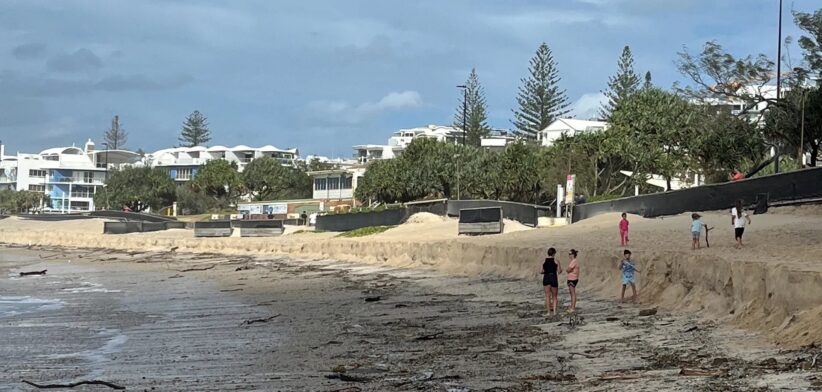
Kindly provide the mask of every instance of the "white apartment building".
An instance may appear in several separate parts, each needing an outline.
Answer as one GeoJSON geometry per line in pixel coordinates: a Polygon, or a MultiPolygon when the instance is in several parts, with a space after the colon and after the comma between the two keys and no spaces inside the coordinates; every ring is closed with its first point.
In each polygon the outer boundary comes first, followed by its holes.
{"type": "Polygon", "coordinates": [[[429,138],[444,142],[457,144],[462,142],[463,130],[448,126],[430,125],[423,127],[405,129],[401,129],[393,133],[386,145],[370,144],[352,146],[355,152],[354,157],[359,164],[365,164],[372,160],[379,159],[391,159],[399,156],[402,152],[414,139],[423,138],[429,138]]]}
{"type": "Polygon", "coordinates": [[[603,131],[607,129],[609,125],[607,122],[575,119],[569,118],[561,118],[557,119],[537,134],[538,141],[540,141],[541,145],[546,147],[551,145],[563,135],[573,136],[579,133],[603,131]]]}
{"type": "Polygon", "coordinates": [[[0,144],[0,168],[3,172],[0,176],[0,189],[14,189],[20,191],[40,192],[50,197],[50,204],[44,207],[52,210],[66,213],[71,212],[92,211],[97,208],[92,197],[104,184],[109,171],[125,165],[130,165],[139,161],[140,156],[133,152],[122,150],[96,150],[93,142],[89,138],[83,149],[76,147],[62,147],[46,149],[38,154],[17,153],[11,156],[5,155],[4,147],[0,144]]]}
{"type": "Polygon", "coordinates": [[[269,145],[261,147],[251,147],[243,145],[233,147],[218,146],[206,147],[201,146],[189,147],[179,147],[160,150],[146,155],[146,165],[167,169],[172,179],[179,183],[187,182],[192,179],[200,167],[210,160],[221,159],[236,163],[239,171],[243,171],[246,165],[256,158],[269,157],[276,159],[284,165],[292,166],[299,158],[299,153],[297,149],[282,149],[269,145]]]}

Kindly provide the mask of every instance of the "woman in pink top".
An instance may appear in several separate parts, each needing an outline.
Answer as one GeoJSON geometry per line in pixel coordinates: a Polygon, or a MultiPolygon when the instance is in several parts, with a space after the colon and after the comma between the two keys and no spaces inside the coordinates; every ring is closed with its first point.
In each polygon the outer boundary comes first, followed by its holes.
{"type": "Polygon", "coordinates": [[[621,215],[622,218],[619,223],[619,227],[621,244],[624,247],[628,245],[628,240],[629,222],[627,219],[627,214],[623,212],[621,215]]]}
{"type": "Polygon", "coordinates": [[[570,308],[567,312],[571,313],[575,312],[576,304],[576,288],[578,284],[579,278],[579,267],[577,259],[578,250],[572,249],[569,252],[570,262],[566,270],[567,274],[567,286],[568,284],[571,300],[571,304],[570,308]]]}

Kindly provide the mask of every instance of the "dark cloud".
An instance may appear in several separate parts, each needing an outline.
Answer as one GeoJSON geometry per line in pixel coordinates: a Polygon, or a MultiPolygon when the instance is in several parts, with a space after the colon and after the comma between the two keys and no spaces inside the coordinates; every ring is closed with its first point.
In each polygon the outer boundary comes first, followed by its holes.
{"type": "Polygon", "coordinates": [[[87,48],[82,48],[70,54],[60,54],[53,57],[47,61],[46,65],[49,70],[60,72],[82,72],[101,68],[103,64],[100,58],[87,48]]]}
{"type": "Polygon", "coordinates": [[[25,60],[38,58],[45,54],[45,44],[39,43],[26,43],[14,47],[11,52],[14,57],[25,60]]]}
{"type": "Polygon", "coordinates": [[[181,87],[193,81],[193,77],[189,75],[180,75],[168,78],[157,78],[153,79],[139,73],[138,75],[117,75],[106,77],[95,83],[94,87],[99,90],[112,92],[125,91],[143,91],[172,89],[181,87]]]}
{"type": "Polygon", "coordinates": [[[98,79],[85,78],[77,79],[44,77],[26,77],[10,71],[0,72],[0,90],[13,96],[24,97],[55,97],[88,94],[97,91],[114,92],[169,90],[181,87],[193,81],[193,77],[189,75],[180,75],[169,77],[150,77],[142,74],[130,75],[113,75],[98,79]]]}

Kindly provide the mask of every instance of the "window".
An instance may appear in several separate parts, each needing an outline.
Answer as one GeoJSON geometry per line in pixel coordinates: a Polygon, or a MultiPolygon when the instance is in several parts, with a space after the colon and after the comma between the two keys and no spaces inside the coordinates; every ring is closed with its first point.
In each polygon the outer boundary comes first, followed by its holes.
{"type": "Polygon", "coordinates": [[[187,180],[191,179],[191,176],[192,172],[191,168],[178,168],[177,170],[177,174],[176,179],[179,180],[187,180]]]}
{"type": "Polygon", "coordinates": [[[30,191],[37,192],[45,192],[45,185],[41,185],[31,184],[28,187],[29,192],[30,191]]]}
{"type": "Polygon", "coordinates": [[[314,181],[314,190],[326,190],[327,183],[326,182],[326,178],[316,178],[314,181]]]}
{"type": "Polygon", "coordinates": [[[328,189],[331,190],[335,190],[339,189],[340,183],[340,178],[333,177],[335,178],[328,178],[328,189]]]}
{"type": "Polygon", "coordinates": [[[341,183],[342,181],[341,189],[352,189],[352,183],[353,177],[344,177],[341,179],[341,183]]]}
{"type": "Polygon", "coordinates": [[[92,183],[94,180],[94,173],[89,171],[83,173],[83,178],[85,183],[92,183]]]}
{"type": "Polygon", "coordinates": [[[46,155],[45,157],[44,155],[44,160],[54,161],[58,161],[59,159],[60,158],[56,155],[46,155]]]}
{"type": "Polygon", "coordinates": [[[40,170],[30,169],[29,172],[29,176],[31,177],[35,177],[42,178],[46,177],[47,172],[45,171],[47,170],[40,170]]]}

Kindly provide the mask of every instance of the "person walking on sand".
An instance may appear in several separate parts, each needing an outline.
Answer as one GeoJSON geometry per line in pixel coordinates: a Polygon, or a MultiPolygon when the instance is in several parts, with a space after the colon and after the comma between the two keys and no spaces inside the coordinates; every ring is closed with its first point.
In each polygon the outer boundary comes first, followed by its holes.
{"type": "Polygon", "coordinates": [[[737,199],[735,207],[731,211],[731,221],[735,231],[735,239],[736,241],[735,248],[739,249],[743,247],[742,239],[744,232],[746,224],[751,224],[751,220],[749,216],[743,209],[742,205],[743,201],[741,199],[737,199]]]}
{"type": "Polygon", "coordinates": [[[637,295],[635,284],[634,272],[640,272],[635,266],[634,262],[631,259],[632,252],[626,248],[623,253],[624,257],[620,263],[619,267],[622,272],[623,278],[621,296],[621,302],[624,302],[625,291],[627,286],[630,285],[632,289],[632,295],[631,300],[635,302],[637,295]]]}
{"type": "Polygon", "coordinates": [[[551,316],[556,315],[558,304],[558,274],[562,272],[562,268],[555,260],[556,249],[552,247],[547,250],[548,257],[544,259],[542,266],[543,281],[543,285],[545,293],[546,309],[551,316]]]}
{"type": "Polygon", "coordinates": [[[627,246],[629,241],[628,235],[629,227],[629,222],[627,219],[627,213],[623,212],[621,215],[622,218],[619,223],[620,241],[622,247],[627,246]]]}
{"type": "Polygon", "coordinates": [[[567,270],[567,283],[571,299],[571,304],[568,312],[573,314],[576,310],[576,302],[577,298],[576,293],[576,288],[578,284],[579,280],[579,271],[580,273],[577,257],[578,251],[574,249],[569,250],[569,255],[570,261],[567,270]]]}
{"type": "Polygon", "coordinates": [[[707,228],[707,226],[700,220],[701,216],[696,213],[692,213],[691,217],[692,217],[691,229],[692,237],[692,250],[700,249],[700,243],[701,233],[703,226],[707,228]]]}

